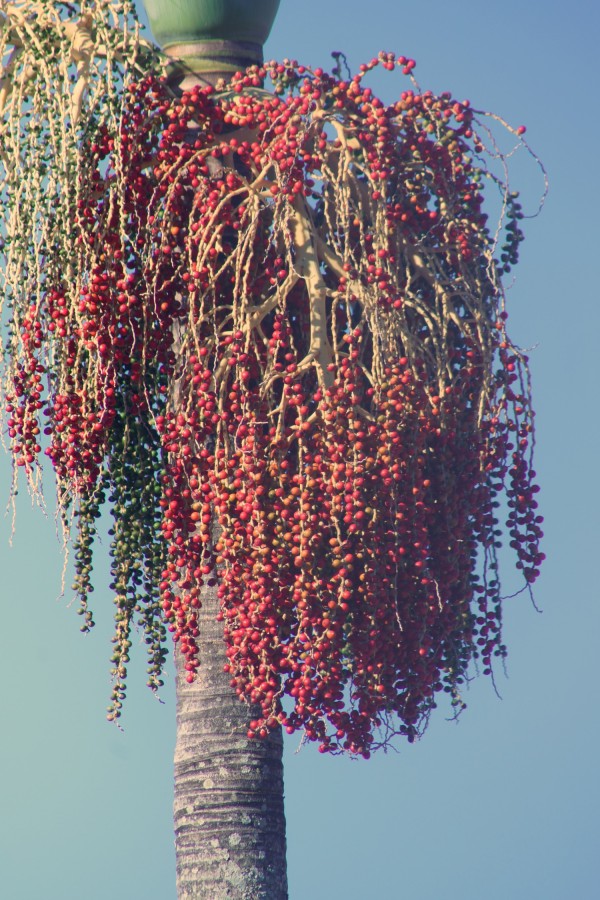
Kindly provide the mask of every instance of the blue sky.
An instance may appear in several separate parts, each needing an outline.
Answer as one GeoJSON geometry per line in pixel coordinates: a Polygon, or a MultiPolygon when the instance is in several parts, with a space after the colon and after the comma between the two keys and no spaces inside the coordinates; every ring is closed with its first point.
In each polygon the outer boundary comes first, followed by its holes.
{"type": "MultiPolygon", "coordinates": [[[[284,0],[266,50],[267,57],[291,57],[328,68],[331,50],[344,50],[353,69],[385,48],[417,59],[416,75],[423,87],[451,93],[527,127],[528,139],[547,167],[552,187],[542,216],[525,223],[526,239],[508,298],[512,338],[530,351],[537,420],[537,461],[548,558],[535,593],[540,615],[523,594],[504,608],[509,678],[499,678],[500,701],[486,678],[473,683],[466,697],[469,708],[457,724],[446,722],[441,708],[422,741],[366,762],[324,757],[290,739],[285,753],[290,900],[402,900],[533,900],[593,900],[597,896],[600,789],[597,748],[600,737],[599,693],[596,684],[600,607],[596,565],[599,543],[597,345],[600,328],[598,288],[599,128],[597,111],[600,14],[593,4],[506,0],[502,4],[433,0],[410,4],[376,0],[365,3],[284,0]]],[[[0,743],[0,896],[20,900],[175,900],[171,807],[174,704],[170,685],[160,706],[145,687],[143,653],[133,660],[123,733],[105,723],[104,708],[108,702],[111,614],[106,555],[98,560],[94,604],[98,626],[90,636],[79,635],[79,619],[60,595],[62,557],[52,518],[32,508],[24,490],[19,495],[16,532],[10,547],[11,518],[0,519],[2,732],[0,743]]],[[[541,189],[535,167],[517,163],[513,178],[531,210],[541,189]]],[[[370,82],[388,100],[404,86],[400,75],[370,82]]],[[[8,498],[9,464],[0,457],[0,509],[8,498]]],[[[504,567],[507,592],[517,584],[508,556],[504,567]]]]}

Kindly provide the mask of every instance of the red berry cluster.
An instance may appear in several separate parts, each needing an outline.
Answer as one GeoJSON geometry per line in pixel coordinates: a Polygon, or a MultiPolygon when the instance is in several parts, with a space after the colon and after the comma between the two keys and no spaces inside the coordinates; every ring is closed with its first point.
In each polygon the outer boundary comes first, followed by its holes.
{"type": "MultiPolygon", "coordinates": [[[[48,455],[79,503],[78,589],[84,600],[90,588],[91,548],[99,506],[107,493],[113,510],[113,584],[117,606],[112,717],[120,715],[135,616],[148,634],[151,686],[159,684],[166,628],[182,651],[190,682],[198,669],[199,612],[204,588],[218,589],[232,687],[259,710],[249,732],[260,737],[279,724],[319,742],[321,750],[367,755],[399,733],[413,740],[423,729],[441,691],[460,709],[460,690],[474,659],[490,674],[494,657],[504,656],[497,561],[499,496],[509,497],[508,530],[527,585],[539,574],[541,530],[530,458],[533,427],[525,358],[506,336],[500,277],[518,258],[520,207],[510,195],[505,242],[498,252],[485,220],[477,116],[468,104],[413,88],[387,106],[363,83],[376,64],[410,75],[415,62],[383,53],[347,80],[286,61],[242,73],[221,93],[197,86],[174,100],[166,84],[150,77],[129,89],[120,133],[100,130],[89,152],[89,187],[79,203],[79,243],[92,258],[82,291],[71,298],[66,285],[47,293],[44,308],[35,309],[35,348],[52,343],[48,455]],[[273,93],[260,87],[270,75],[273,93]]],[[[30,466],[39,448],[22,403],[10,402],[16,450],[30,466]]],[[[36,385],[43,368],[25,342],[13,394],[41,400],[36,385]]]]}

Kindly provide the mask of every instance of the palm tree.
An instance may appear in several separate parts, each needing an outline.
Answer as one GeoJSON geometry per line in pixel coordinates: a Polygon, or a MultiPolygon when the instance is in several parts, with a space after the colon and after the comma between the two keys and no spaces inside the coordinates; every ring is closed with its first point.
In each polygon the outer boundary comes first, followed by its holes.
{"type": "Polygon", "coordinates": [[[12,313],[3,379],[13,460],[37,490],[44,429],[66,530],[75,525],[75,585],[85,632],[93,623],[88,604],[96,520],[106,499],[114,517],[111,548],[115,617],[111,719],[118,719],[125,693],[132,627],[141,630],[149,651],[149,687],[160,688],[169,630],[178,645],[174,814],[180,899],[283,900],[287,897],[281,727],[320,742],[319,750],[367,756],[400,734],[412,741],[423,729],[442,689],[459,712],[461,686],[475,657],[491,675],[493,658],[504,655],[496,555],[498,494],[509,495],[507,523],[527,587],[535,580],[542,557],[530,450],[533,433],[526,358],[506,337],[501,279],[518,257],[520,205],[501,178],[481,166],[483,128],[467,102],[410,90],[388,108],[361,81],[376,64],[411,77],[414,61],[383,52],[348,80],[291,63],[257,66],[279,0],[242,4],[237,0],[145,0],[163,55],[140,38],[130,0],[91,6],[35,1],[1,4],[0,58],[6,59],[0,91],[3,300],[12,313]],[[484,174],[502,187],[506,223],[500,256],[481,209],[484,174]],[[210,87],[222,78],[231,83],[214,98],[210,87]],[[275,95],[261,89],[265,72],[273,79],[275,95]]]}
{"type": "MultiPolygon", "coordinates": [[[[232,897],[238,900],[283,900],[287,897],[286,850],[283,790],[282,737],[280,726],[263,740],[248,738],[249,722],[259,713],[237,699],[224,666],[226,662],[222,623],[217,620],[219,605],[215,587],[204,589],[198,641],[201,664],[196,680],[188,684],[181,654],[177,654],[177,730],[175,756],[174,812],[178,898],[184,899],[232,897]]],[[[262,49],[280,0],[267,0],[249,7],[230,2],[181,4],[176,13],[172,4],[145,0],[154,36],[176,61],[173,87],[213,83],[262,60],[262,49]],[[253,38],[252,42],[236,40],[237,35],[253,38]]]]}

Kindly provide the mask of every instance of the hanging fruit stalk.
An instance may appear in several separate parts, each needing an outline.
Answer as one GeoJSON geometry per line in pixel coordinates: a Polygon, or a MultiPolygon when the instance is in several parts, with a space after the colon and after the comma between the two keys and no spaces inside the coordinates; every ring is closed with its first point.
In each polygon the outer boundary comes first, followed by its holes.
{"type": "MultiPolygon", "coordinates": [[[[194,85],[175,98],[165,77],[121,71],[126,89],[121,109],[106,113],[97,98],[74,118],[65,104],[56,111],[75,133],[64,170],[56,168],[25,121],[16,140],[8,126],[22,110],[13,96],[2,128],[17,168],[4,162],[3,185],[16,191],[18,174],[35,160],[34,175],[4,219],[4,279],[11,324],[4,369],[7,429],[15,463],[35,485],[39,455],[49,456],[57,476],[59,505],[74,527],[76,582],[85,628],[90,626],[92,547],[100,505],[109,502],[114,518],[111,549],[116,610],[112,719],[121,715],[133,627],[141,627],[149,650],[149,686],[160,686],[167,631],[178,645],[190,683],[198,668],[199,613],[204,586],[217,587],[232,690],[257,709],[248,734],[262,738],[280,725],[318,742],[321,750],[366,755],[401,734],[412,740],[422,732],[441,694],[461,710],[461,690],[476,664],[489,676],[506,653],[501,634],[502,598],[497,562],[501,504],[506,502],[506,526],[526,588],[536,580],[543,555],[532,458],[533,422],[527,359],[506,333],[502,277],[517,261],[522,213],[518,198],[486,164],[486,118],[467,103],[420,89],[413,78],[414,61],[384,52],[347,79],[287,61],[254,66],[220,87],[194,85]],[[376,66],[400,70],[408,80],[397,101],[385,105],[365,83],[376,66]],[[485,185],[500,189],[501,227],[491,230],[483,210],[485,185]],[[44,214],[59,199],[61,237],[44,223],[44,214]]],[[[20,68],[22,86],[38,98],[46,75],[20,68]]],[[[61,103],[78,88],[71,73],[61,103]]],[[[504,126],[519,145],[522,131],[504,126]]],[[[39,126],[54,135],[52,119],[39,126]]]]}

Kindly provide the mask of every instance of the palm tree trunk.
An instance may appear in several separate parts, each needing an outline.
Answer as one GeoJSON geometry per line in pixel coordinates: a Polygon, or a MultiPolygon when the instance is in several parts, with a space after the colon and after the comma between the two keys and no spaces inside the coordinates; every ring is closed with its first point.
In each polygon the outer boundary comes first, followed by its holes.
{"type": "Polygon", "coordinates": [[[285,853],[285,822],[283,804],[282,736],[279,729],[264,740],[249,740],[246,733],[254,711],[237,698],[223,667],[226,660],[222,624],[216,621],[217,604],[216,589],[205,590],[201,613],[199,642],[201,665],[196,681],[191,685],[186,682],[180,655],[177,651],[177,733],[175,755],[175,789],[174,810],[178,899],[183,900],[284,900],[288,897],[285,853]]]}

